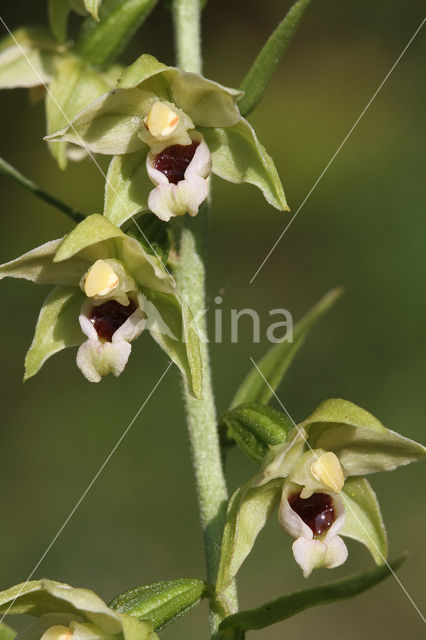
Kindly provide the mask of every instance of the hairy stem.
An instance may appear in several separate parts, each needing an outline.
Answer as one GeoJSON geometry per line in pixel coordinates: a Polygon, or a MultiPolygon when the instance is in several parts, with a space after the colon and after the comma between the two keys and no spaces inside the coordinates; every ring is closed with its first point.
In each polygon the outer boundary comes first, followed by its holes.
{"type": "Polygon", "coordinates": [[[43,190],[36,184],[24,176],[16,169],[6,161],[0,157],[0,172],[10,178],[19,185],[32,193],[38,198],[43,200],[66,214],[74,221],[78,223],[83,220],[85,216],[66,204],[56,198],[47,192],[43,190]]]}
{"type": "Polygon", "coordinates": [[[177,65],[184,70],[197,73],[201,73],[202,63],[201,51],[200,28],[201,21],[200,0],[174,0],[173,4],[177,65]]]}
{"type": "MultiPolygon", "coordinates": [[[[203,248],[206,238],[206,219],[209,207],[203,205],[196,219],[186,221],[186,225],[181,231],[179,261],[176,271],[176,278],[179,293],[189,305],[195,317],[201,341],[201,352],[203,364],[203,396],[201,400],[194,399],[185,387],[184,392],[188,428],[192,453],[201,523],[203,529],[204,543],[208,581],[214,585],[216,581],[221,543],[225,519],[228,494],[223,469],[217,427],[217,419],[212,384],[207,338],[207,327],[205,315],[205,267],[203,255],[203,248]]],[[[200,0],[174,0],[173,8],[177,55],[177,65],[187,71],[201,73],[200,20],[200,0]]],[[[235,583],[229,587],[225,596],[229,614],[237,609],[237,597],[235,583]]],[[[211,607],[210,626],[213,637],[216,633],[224,613],[216,607],[211,607]]]]}

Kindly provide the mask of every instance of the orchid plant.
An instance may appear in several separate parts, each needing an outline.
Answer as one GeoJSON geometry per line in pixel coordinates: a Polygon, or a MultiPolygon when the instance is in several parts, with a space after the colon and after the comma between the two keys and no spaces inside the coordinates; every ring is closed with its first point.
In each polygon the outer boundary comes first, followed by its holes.
{"type": "MultiPolygon", "coordinates": [[[[93,592],[45,579],[22,583],[0,593],[0,614],[32,614],[37,620],[18,635],[26,640],[154,640],[160,630],[206,598],[210,601],[211,638],[242,639],[247,631],[265,628],[309,607],[353,596],[380,582],[399,566],[400,561],[389,562],[386,531],[375,493],[365,476],[426,459],[425,447],[385,427],[366,410],[341,399],[326,400],[300,425],[268,404],[308,332],[340,295],[339,289],[329,293],[295,326],[294,341],[274,344],[237,389],[229,410],[217,420],[213,398],[204,313],[205,262],[200,249],[201,225],[193,226],[189,217],[207,217],[211,174],[233,183],[247,182],[261,190],[268,204],[285,213],[288,207],[277,169],[246,117],[260,101],[275,67],[298,26],[309,0],[298,0],[267,41],[239,89],[228,88],[201,75],[200,16],[204,3],[199,0],[175,0],[169,4],[175,24],[177,66],[167,66],[145,52],[126,68],[116,61],[134,33],[155,7],[156,0],[48,0],[49,29],[26,27],[9,34],[0,45],[0,88],[28,87],[34,97],[45,97],[48,147],[61,168],[85,155],[103,154],[111,157],[105,184],[105,211],[84,216],[47,194],[2,159],[0,169],[21,185],[69,214],[77,224],[65,237],[51,240],[0,266],[0,275],[54,286],[43,305],[25,361],[25,379],[34,376],[51,356],[67,347],[78,347],[75,363],[89,382],[100,382],[106,374],[120,375],[128,362],[133,342],[146,329],[181,372],[206,556],[207,579],[164,580],[123,591],[108,606],[93,592]],[[236,587],[237,572],[254,547],[259,532],[277,509],[279,526],[292,540],[293,557],[307,579],[319,567],[331,569],[344,563],[349,553],[342,536],[356,539],[368,549],[377,567],[363,574],[279,598],[250,611],[239,611],[236,587]],[[224,470],[227,449],[234,445],[259,466],[257,473],[228,499],[224,470]],[[71,9],[82,15],[80,31],[72,42],[66,28],[71,9]]],[[[9,640],[16,634],[2,623],[0,637],[9,640]]]]}

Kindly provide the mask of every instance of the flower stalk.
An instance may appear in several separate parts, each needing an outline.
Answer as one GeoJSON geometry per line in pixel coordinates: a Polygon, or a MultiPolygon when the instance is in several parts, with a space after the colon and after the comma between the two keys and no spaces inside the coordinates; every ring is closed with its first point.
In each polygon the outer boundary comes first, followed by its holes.
{"type": "Polygon", "coordinates": [[[0,157],[0,172],[11,179],[20,186],[27,190],[40,199],[68,215],[73,221],[78,223],[83,220],[85,216],[65,203],[59,200],[55,197],[42,189],[35,183],[27,178],[14,167],[5,160],[0,157]]]}
{"type": "MultiPolygon", "coordinates": [[[[225,523],[228,494],[224,474],[219,441],[207,338],[207,325],[205,315],[205,267],[203,255],[203,247],[206,241],[208,205],[202,206],[197,220],[187,222],[181,231],[179,260],[175,274],[179,293],[186,301],[195,317],[200,337],[203,377],[203,395],[201,400],[194,399],[184,386],[184,394],[188,429],[192,453],[201,523],[203,531],[207,574],[207,579],[212,585],[216,583],[219,560],[219,552],[225,523]]],[[[200,0],[174,0],[173,7],[176,47],[177,65],[185,71],[200,73],[202,65],[201,54],[200,26],[201,20],[200,0]]],[[[238,610],[236,586],[233,582],[228,588],[225,595],[228,615],[238,610]]],[[[210,619],[210,630],[214,638],[224,614],[212,605],[210,619]]]]}

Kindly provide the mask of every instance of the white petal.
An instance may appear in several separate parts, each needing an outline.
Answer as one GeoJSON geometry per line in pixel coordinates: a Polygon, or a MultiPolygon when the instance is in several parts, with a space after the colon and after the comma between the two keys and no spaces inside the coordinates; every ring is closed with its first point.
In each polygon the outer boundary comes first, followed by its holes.
{"type": "Polygon", "coordinates": [[[131,345],[127,342],[122,340],[114,343],[106,342],[102,343],[98,340],[89,340],[81,345],[77,353],[77,365],[87,379],[91,382],[99,382],[102,377],[111,373],[116,376],[120,375],[126,366],[131,350],[131,345]]]}
{"type": "Polygon", "coordinates": [[[194,175],[206,178],[210,175],[212,168],[212,162],[209,148],[202,135],[198,132],[193,132],[191,137],[193,141],[197,141],[199,143],[194,155],[194,156],[185,173],[185,179],[194,175]]]}
{"type": "Polygon", "coordinates": [[[328,530],[326,534],[327,539],[330,539],[337,535],[340,530],[343,526],[345,522],[345,509],[342,497],[339,495],[332,495],[333,502],[335,513],[335,520],[332,525],[328,530]]]}
{"type": "Polygon", "coordinates": [[[170,183],[165,175],[155,168],[155,159],[157,154],[153,151],[148,152],[146,164],[148,174],[153,183],[157,185],[151,192],[148,199],[148,208],[162,220],[167,221],[171,218],[188,213],[192,216],[197,215],[199,207],[208,195],[208,185],[206,179],[211,171],[211,158],[209,149],[202,135],[196,132],[192,136],[193,140],[199,142],[193,157],[184,174],[184,179],[176,184],[170,183]]]}
{"type": "Polygon", "coordinates": [[[182,181],[177,184],[161,184],[151,191],[148,201],[148,205],[151,211],[158,216],[161,220],[168,221],[172,217],[183,215],[188,212],[191,216],[195,216],[198,212],[199,207],[206,198],[208,194],[208,190],[207,181],[202,178],[193,177],[191,180],[186,180],[182,181]]]}
{"type": "Polygon", "coordinates": [[[116,330],[112,338],[112,344],[124,340],[130,342],[139,337],[145,328],[146,322],[145,314],[138,307],[128,318],[119,329],[116,330]]]}
{"type": "Polygon", "coordinates": [[[322,566],[326,568],[334,568],[343,564],[346,560],[348,555],[348,551],[346,546],[343,540],[338,536],[336,536],[330,540],[327,539],[325,543],[326,545],[326,554],[322,566]]]}
{"type": "Polygon", "coordinates": [[[297,563],[302,569],[304,577],[308,578],[313,569],[323,566],[327,552],[327,546],[322,541],[314,539],[309,540],[300,536],[293,544],[292,547],[294,557],[297,563]]]}

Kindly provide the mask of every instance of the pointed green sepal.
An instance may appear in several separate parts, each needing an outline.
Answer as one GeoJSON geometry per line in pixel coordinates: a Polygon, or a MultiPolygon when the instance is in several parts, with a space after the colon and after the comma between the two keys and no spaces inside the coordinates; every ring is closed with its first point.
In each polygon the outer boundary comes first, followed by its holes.
{"type": "MultiPolygon", "coordinates": [[[[78,113],[102,94],[108,91],[114,83],[113,78],[108,74],[103,74],[96,72],[74,56],[67,56],[58,67],[57,72],[51,82],[49,92],[47,96],[46,103],[47,133],[50,134],[65,127],[78,113]]],[[[61,168],[65,168],[67,164],[66,143],[62,142],[58,143],[48,142],[50,150],[61,168]]]]}
{"type": "Polygon", "coordinates": [[[141,150],[126,154],[114,156],[109,166],[105,188],[105,197],[104,216],[119,227],[135,215],[148,210],[148,197],[153,185],[148,176],[146,162],[148,148],[147,146],[141,150]]]}
{"type": "Polygon", "coordinates": [[[345,522],[341,530],[341,535],[354,539],[366,546],[377,565],[383,565],[386,561],[388,550],[387,534],[376,495],[369,482],[365,478],[347,478],[341,494],[345,508],[345,522]]]}
{"type": "Polygon", "coordinates": [[[82,332],[78,321],[80,310],[85,298],[82,292],[75,287],[66,287],[62,286],[54,288],[43,303],[37,323],[34,337],[25,359],[25,372],[24,381],[37,373],[47,359],[64,348],[78,346],[84,341],[85,337],[82,332]]]}
{"type": "Polygon", "coordinates": [[[223,640],[228,637],[227,631],[233,629],[243,632],[262,629],[287,619],[305,610],[316,606],[328,604],[356,596],[364,592],[378,584],[388,577],[401,566],[405,558],[403,557],[385,566],[370,571],[357,574],[349,578],[321,586],[293,593],[271,601],[255,609],[239,612],[224,619],[219,628],[223,640]]]}
{"type": "Polygon", "coordinates": [[[274,162],[258,139],[254,130],[248,122],[242,118],[232,126],[215,128],[211,127],[201,127],[200,129],[210,149],[213,165],[212,172],[222,178],[233,183],[248,183],[257,187],[262,191],[265,198],[268,203],[279,210],[285,211],[289,210],[285,197],[283,188],[274,162]]]}
{"type": "Polygon", "coordinates": [[[203,382],[202,363],[199,337],[192,314],[188,306],[175,294],[170,294],[152,290],[144,289],[144,293],[146,297],[145,310],[148,316],[148,328],[153,338],[181,371],[191,393],[198,399],[202,397],[203,382]]]}
{"type": "Polygon", "coordinates": [[[311,448],[335,452],[346,476],[360,476],[383,471],[391,471],[400,466],[406,465],[412,462],[426,460],[426,448],[420,444],[384,427],[372,414],[352,403],[341,399],[330,399],[322,403],[309,418],[299,425],[299,429],[304,429],[308,435],[308,443],[311,448]]]}
{"type": "Polygon", "coordinates": [[[99,17],[99,8],[101,4],[102,0],[84,0],[84,4],[87,11],[92,17],[95,21],[99,22],[100,18],[99,17]]]}
{"type": "Polygon", "coordinates": [[[25,279],[40,284],[69,285],[78,285],[83,274],[89,268],[90,264],[84,258],[76,257],[64,264],[59,264],[54,262],[54,256],[64,239],[60,239],[49,241],[42,245],[29,251],[21,256],[0,266],[0,280],[6,277],[25,279]]]}
{"type": "Polygon", "coordinates": [[[163,581],[130,589],[117,596],[109,605],[113,609],[128,614],[141,620],[148,620],[152,622],[156,631],[160,630],[186,613],[198,604],[201,600],[209,595],[209,588],[203,581],[196,579],[182,578],[177,580],[163,581]]]}
{"type": "Polygon", "coordinates": [[[271,78],[282,56],[290,43],[296,32],[303,15],[309,4],[310,0],[298,0],[290,9],[287,14],[269,38],[255,60],[251,68],[242,83],[240,89],[245,92],[238,104],[241,114],[245,116],[252,112],[262,99],[271,78]]]}
{"type": "Polygon", "coordinates": [[[139,621],[126,614],[114,610],[107,606],[94,592],[87,589],[74,588],[69,585],[45,579],[19,584],[5,591],[0,592],[0,613],[9,615],[20,614],[30,614],[40,618],[25,631],[25,638],[37,640],[51,627],[55,625],[69,626],[78,623],[84,638],[102,638],[114,636],[120,637],[124,640],[158,640],[154,632],[152,623],[148,621],[139,621]]]}
{"type": "Polygon", "coordinates": [[[302,345],[308,333],[312,327],[330,308],[341,295],[342,289],[336,288],[323,297],[311,311],[294,327],[293,342],[283,342],[272,346],[259,362],[258,366],[264,377],[260,375],[255,367],[251,370],[238,389],[231,403],[231,408],[247,402],[254,402],[267,403],[279,385],[297,352],[302,345]]]}
{"type": "Polygon", "coordinates": [[[232,581],[241,566],[253,547],[258,535],[265,525],[267,520],[279,501],[283,482],[279,480],[274,480],[259,487],[253,487],[251,482],[236,490],[229,502],[221,548],[221,552],[216,589],[219,596],[232,581]]]}

